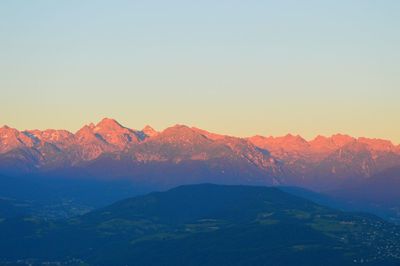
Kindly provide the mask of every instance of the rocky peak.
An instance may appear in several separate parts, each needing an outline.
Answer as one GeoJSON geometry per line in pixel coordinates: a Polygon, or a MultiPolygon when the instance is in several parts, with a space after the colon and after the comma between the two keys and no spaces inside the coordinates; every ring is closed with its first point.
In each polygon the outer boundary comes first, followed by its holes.
{"type": "Polygon", "coordinates": [[[54,144],[59,148],[66,148],[75,143],[75,135],[70,132],[66,130],[60,130],[48,129],[43,131],[39,130],[29,130],[25,131],[39,140],[43,143],[49,143],[54,144]]]}
{"type": "Polygon", "coordinates": [[[143,133],[148,137],[153,137],[159,134],[159,132],[158,132],[150,126],[148,125],[146,125],[142,130],[143,133]]]}
{"type": "Polygon", "coordinates": [[[212,133],[208,131],[194,127],[192,127],[192,129],[201,134],[205,136],[209,139],[214,140],[220,140],[228,137],[229,136],[218,134],[212,133]]]}
{"type": "Polygon", "coordinates": [[[80,143],[87,142],[94,142],[101,141],[101,138],[97,135],[95,134],[94,130],[95,126],[93,124],[89,124],[84,126],[79,130],[75,133],[75,136],[80,143]]]}
{"type": "Polygon", "coordinates": [[[123,149],[127,148],[130,144],[139,142],[141,138],[140,137],[140,133],[128,128],[124,127],[120,123],[113,119],[108,118],[104,118],[92,129],[95,134],[100,137],[108,143],[119,148],[119,149],[123,149]]]}
{"type": "Polygon", "coordinates": [[[392,152],[396,152],[396,148],[391,141],[387,140],[379,139],[373,139],[361,137],[359,139],[358,137],[358,142],[366,144],[371,150],[375,151],[392,152]]]}
{"type": "Polygon", "coordinates": [[[18,135],[18,131],[15,129],[10,128],[6,126],[0,128],[0,138],[4,139],[9,137],[12,136],[16,136],[18,135]]]}
{"type": "Polygon", "coordinates": [[[338,147],[342,147],[352,142],[356,141],[356,139],[350,136],[342,134],[334,134],[336,135],[332,135],[331,138],[332,142],[338,147]]]}
{"type": "Polygon", "coordinates": [[[94,131],[120,131],[125,129],[127,128],[123,127],[120,123],[119,124],[116,120],[108,118],[104,118],[94,127],[94,131]]]}
{"type": "Polygon", "coordinates": [[[186,135],[194,135],[198,133],[189,127],[185,125],[182,125],[178,124],[167,128],[163,131],[160,133],[164,136],[171,136],[175,135],[179,136],[186,135]]]}
{"type": "Polygon", "coordinates": [[[278,143],[294,148],[307,148],[308,146],[308,142],[303,138],[299,135],[297,135],[287,134],[286,136],[282,137],[274,138],[276,139],[278,143]]]}
{"type": "Polygon", "coordinates": [[[202,134],[191,128],[187,126],[183,125],[176,125],[166,129],[160,133],[156,137],[149,139],[158,142],[168,143],[172,144],[173,143],[177,145],[182,145],[187,146],[199,144],[201,143],[212,142],[212,141],[202,134]]]}
{"type": "Polygon", "coordinates": [[[34,137],[19,131],[17,129],[8,127],[9,126],[3,126],[0,130],[0,153],[3,153],[11,150],[14,149],[26,147],[33,147],[34,145],[37,141],[34,137]]]}
{"type": "Polygon", "coordinates": [[[318,136],[309,142],[311,148],[314,153],[328,153],[333,151],[337,149],[337,147],[332,138],[326,137],[327,136],[318,135],[318,136]]]}
{"type": "Polygon", "coordinates": [[[287,134],[286,136],[280,137],[265,137],[257,135],[250,138],[249,137],[249,141],[258,147],[269,150],[274,151],[283,150],[289,152],[297,151],[295,152],[304,151],[309,147],[308,142],[300,136],[298,135],[295,136],[291,134],[287,134]]]}

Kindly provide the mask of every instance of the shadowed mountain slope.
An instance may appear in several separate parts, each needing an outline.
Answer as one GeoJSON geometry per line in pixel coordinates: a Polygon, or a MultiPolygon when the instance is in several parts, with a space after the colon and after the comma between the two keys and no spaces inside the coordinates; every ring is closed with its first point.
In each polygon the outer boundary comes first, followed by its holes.
{"type": "Polygon", "coordinates": [[[400,256],[399,228],[372,216],[336,211],[286,193],[276,188],[236,186],[222,186],[205,184],[179,187],[165,192],[154,193],[121,201],[107,207],[70,220],[64,223],[46,222],[35,218],[7,219],[0,222],[0,233],[8,238],[0,239],[0,258],[4,261],[26,260],[37,261],[79,262],[94,265],[344,265],[356,265],[361,262],[365,265],[398,265],[400,256]]]}

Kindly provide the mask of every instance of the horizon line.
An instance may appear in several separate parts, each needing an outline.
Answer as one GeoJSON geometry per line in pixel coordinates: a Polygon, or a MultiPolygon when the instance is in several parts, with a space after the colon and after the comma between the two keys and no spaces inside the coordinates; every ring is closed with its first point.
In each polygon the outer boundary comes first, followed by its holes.
{"type": "Polygon", "coordinates": [[[303,137],[301,134],[296,134],[289,132],[285,134],[279,135],[271,135],[253,134],[249,136],[245,136],[243,137],[231,134],[215,133],[217,132],[207,130],[196,126],[176,123],[175,125],[168,126],[161,130],[157,130],[152,126],[148,124],[144,125],[141,129],[132,128],[124,125],[119,122],[116,119],[108,117],[104,117],[98,123],[91,122],[83,124],[80,128],[75,131],[63,128],[49,128],[41,129],[37,128],[33,129],[21,129],[5,124],[0,127],[0,129],[7,128],[15,129],[20,132],[34,131],[36,130],[40,131],[53,130],[62,130],[67,131],[75,135],[79,130],[86,126],[94,125],[95,126],[106,120],[110,120],[114,121],[123,127],[131,130],[138,131],[142,131],[144,128],[149,127],[160,133],[170,128],[179,126],[183,126],[187,127],[191,129],[196,129],[205,131],[209,133],[219,135],[233,137],[237,138],[246,139],[254,137],[273,138],[294,137],[298,137],[308,142],[312,141],[320,137],[331,138],[337,136],[350,137],[356,140],[363,139],[389,141],[392,145],[396,146],[400,146],[400,143],[395,143],[392,139],[386,138],[382,138],[362,136],[356,136],[340,132],[334,133],[329,135],[319,134],[314,135],[314,137],[308,138],[303,137]]]}

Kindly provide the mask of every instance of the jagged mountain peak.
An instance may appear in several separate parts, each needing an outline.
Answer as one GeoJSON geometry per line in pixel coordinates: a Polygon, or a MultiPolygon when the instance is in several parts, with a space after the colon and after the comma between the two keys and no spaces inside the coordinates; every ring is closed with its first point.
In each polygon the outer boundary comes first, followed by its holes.
{"type": "Polygon", "coordinates": [[[209,163],[215,167],[217,160],[234,165],[249,165],[258,171],[272,173],[277,176],[285,172],[300,176],[311,175],[317,168],[329,172],[335,176],[347,176],[351,174],[365,173],[372,174],[378,170],[393,166],[400,165],[400,146],[395,146],[389,141],[377,139],[357,138],[342,134],[336,134],[329,137],[319,136],[308,142],[300,136],[290,134],[280,137],[265,137],[260,135],[247,138],[241,138],[218,134],[194,127],[178,124],[158,132],[150,126],[145,127],[140,132],[123,126],[114,119],[105,118],[96,124],[89,124],[84,126],[74,134],[65,130],[33,130],[21,131],[5,126],[0,129],[0,156],[14,149],[29,149],[35,157],[35,161],[44,165],[49,161],[60,164],[73,165],[99,159],[111,157],[122,161],[130,158],[134,163],[183,162],[202,162],[205,166],[209,163]],[[349,162],[347,166],[340,167],[344,160],[349,162]],[[357,170],[349,172],[349,168],[357,170]]]}
{"type": "Polygon", "coordinates": [[[274,137],[270,136],[268,137],[264,137],[259,135],[255,136],[249,138],[249,141],[258,147],[269,150],[275,152],[282,153],[282,151],[293,152],[297,152],[301,151],[306,152],[309,147],[309,143],[305,139],[298,135],[288,134],[282,137],[274,137]]]}
{"type": "Polygon", "coordinates": [[[309,142],[313,151],[313,152],[320,153],[326,153],[331,152],[348,144],[355,141],[355,139],[347,135],[341,134],[335,134],[329,137],[321,135],[319,135],[309,142]]]}
{"type": "Polygon", "coordinates": [[[108,118],[103,118],[99,123],[98,122],[94,128],[96,130],[102,129],[111,130],[118,130],[125,129],[125,127],[123,126],[118,122],[114,119],[108,118]]]}
{"type": "Polygon", "coordinates": [[[35,129],[37,130],[31,130],[23,131],[30,134],[43,142],[56,143],[60,143],[64,145],[70,143],[75,140],[75,135],[69,131],[65,130],[57,130],[53,129],[39,130],[35,129]]]}
{"type": "Polygon", "coordinates": [[[213,141],[227,139],[239,139],[239,138],[226,135],[223,135],[212,133],[208,131],[194,127],[190,127],[186,125],[185,125],[178,124],[168,128],[161,132],[160,136],[181,137],[195,138],[204,139],[209,141],[213,141]]]}
{"type": "Polygon", "coordinates": [[[331,136],[332,141],[338,146],[340,147],[348,144],[352,142],[356,141],[356,139],[348,135],[344,134],[342,134],[338,133],[331,136]]]}
{"type": "Polygon", "coordinates": [[[95,134],[96,132],[103,131],[107,131],[111,132],[115,131],[119,131],[127,128],[124,127],[119,123],[116,120],[108,118],[105,118],[96,124],[92,123],[85,125],[75,133],[75,135],[88,134],[95,134]]]}
{"type": "Polygon", "coordinates": [[[0,128],[0,132],[19,132],[17,129],[10,127],[6,125],[4,125],[4,126],[0,128]]]}
{"type": "Polygon", "coordinates": [[[89,134],[93,134],[93,130],[94,126],[91,122],[91,124],[85,125],[77,131],[76,130],[75,136],[79,137],[85,135],[89,134]]]}
{"type": "Polygon", "coordinates": [[[192,127],[192,129],[198,132],[203,135],[212,140],[220,140],[225,139],[230,137],[231,136],[224,135],[213,133],[210,132],[196,127],[192,127]]]}
{"type": "Polygon", "coordinates": [[[315,138],[310,141],[311,142],[320,142],[325,141],[329,138],[323,135],[317,135],[315,138]]]}
{"type": "Polygon", "coordinates": [[[146,125],[141,131],[148,137],[153,137],[159,134],[159,132],[157,131],[152,127],[148,125],[146,125]]]}
{"type": "Polygon", "coordinates": [[[176,125],[166,128],[165,130],[160,133],[163,135],[173,135],[178,134],[176,135],[191,134],[198,134],[198,132],[197,132],[188,126],[180,124],[176,124],[176,125]]]}
{"type": "Polygon", "coordinates": [[[143,129],[141,130],[144,131],[148,130],[151,131],[156,131],[153,127],[149,125],[145,125],[143,129]]]}
{"type": "Polygon", "coordinates": [[[366,144],[371,150],[377,151],[396,152],[396,147],[390,140],[386,140],[375,138],[371,138],[359,137],[357,140],[358,142],[366,144]]]}
{"type": "Polygon", "coordinates": [[[355,138],[350,136],[346,134],[338,133],[337,133],[330,136],[318,135],[312,140],[309,142],[329,142],[333,143],[337,145],[344,145],[348,143],[356,140],[355,138]]]}
{"type": "Polygon", "coordinates": [[[138,132],[123,126],[118,122],[114,119],[109,118],[105,118],[95,125],[91,124],[85,126],[81,129],[75,134],[79,141],[83,143],[96,143],[101,146],[95,148],[101,152],[96,151],[97,155],[107,151],[122,150],[127,149],[131,144],[141,142],[140,132],[138,132]]]}
{"type": "Polygon", "coordinates": [[[294,145],[299,146],[297,145],[304,146],[304,145],[307,146],[308,144],[308,143],[304,138],[299,135],[294,135],[289,133],[283,137],[275,137],[274,139],[279,143],[285,143],[289,145],[294,145]]]}
{"type": "Polygon", "coordinates": [[[289,142],[296,142],[307,143],[307,142],[304,138],[299,135],[294,135],[290,133],[289,133],[284,136],[275,137],[273,136],[268,136],[256,135],[249,138],[250,139],[266,140],[270,141],[286,143],[289,142]]]}
{"type": "Polygon", "coordinates": [[[178,124],[171,127],[167,128],[163,131],[159,133],[156,137],[152,138],[156,141],[160,142],[171,143],[183,144],[188,145],[201,142],[210,141],[207,137],[193,129],[193,128],[183,125],[178,124]]]}
{"type": "Polygon", "coordinates": [[[9,126],[5,126],[1,128],[0,129],[0,153],[8,152],[9,151],[15,149],[27,147],[31,148],[36,142],[36,141],[33,137],[23,133],[14,128],[8,127],[9,126]]]}
{"type": "Polygon", "coordinates": [[[297,134],[298,135],[296,135],[290,133],[286,134],[283,138],[288,139],[293,139],[298,140],[305,141],[301,136],[297,134]]]}

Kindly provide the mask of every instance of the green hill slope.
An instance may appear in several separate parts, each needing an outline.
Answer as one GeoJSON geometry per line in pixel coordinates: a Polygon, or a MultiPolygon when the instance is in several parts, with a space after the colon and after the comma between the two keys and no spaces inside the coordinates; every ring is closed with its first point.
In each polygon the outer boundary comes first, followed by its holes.
{"type": "Polygon", "coordinates": [[[83,262],[92,265],[359,265],[400,265],[400,228],[375,217],[362,214],[346,213],[327,208],[284,192],[276,188],[240,186],[225,186],[205,184],[179,187],[165,192],[154,193],[121,201],[110,206],[70,220],[65,223],[52,223],[30,218],[16,221],[5,220],[0,223],[0,233],[8,235],[0,240],[0,256],[3,261],[11,262],[20,259],[31,262],[52,261],[75,265],[83,262]]]}

